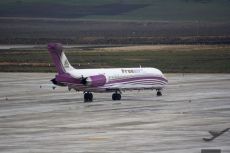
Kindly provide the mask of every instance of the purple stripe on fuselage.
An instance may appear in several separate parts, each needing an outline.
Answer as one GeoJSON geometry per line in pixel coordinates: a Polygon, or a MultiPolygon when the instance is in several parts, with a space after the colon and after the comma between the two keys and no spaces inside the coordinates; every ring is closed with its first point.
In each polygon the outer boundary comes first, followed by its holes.
{"type": "Polygon", "coordinates": [[[111,84],[104,86],[105,87],[120,86],[125,85],[138,85],[136,86],[141,85],[147,85],[151,86],[158,85],[163,85],[161,86],[165,85],[165,83],[161,83],[157,82],[147,83],[148,82],[144,83],[146,82],[134,83],[136,82],[130,83],[127,82],[123,83],[125,82],[121,83],[111,84]]]}
{"type": "Polygon", "coordinates": [[[165,83],[157,82],[124,82],[119,84],[126,84],[124,85],[129,84],[137,84],[135,85],[142,84],[150,85],[155,84],[153,85],[158,84],[165,85],[165,83]]]}
{"type": "Polygon", "coordinates": [[[166,82],[166,83],[169,81],[164,78],[160,77],[133,77],[135,78],[130,78],[115,80],[111,81],[106,84],[108,84],[119,83],[131,81],[140,80],[149,79],[153,79],[166,82]]]}
{"type": "MultiPolygon", "coordinates": [[[[159,80],[153,79],[146,79],[144,80],[139,80],[129,81],[125,81],[125,83],[129,83],[136,82],[136,83],[141,82],[146,82],[150,83],[155,82],[163,83],[167,84],[167,82],[159,80]]],[[[122,83],[124,83],[123,81],[122,83]]]]}
{"type": "Polygon", "coordinates": [[[109,84],[107,85],[120,84],[128,84],[137,83],[135,84],[141,83],[145,83],[150,84],[155,83],[164,84],[168,84],[166,82],[155,80],[150,81],[146,81],[142,80],[143,81],[139,80],[137,81],[130,81],[115,83],[109,84]]]}

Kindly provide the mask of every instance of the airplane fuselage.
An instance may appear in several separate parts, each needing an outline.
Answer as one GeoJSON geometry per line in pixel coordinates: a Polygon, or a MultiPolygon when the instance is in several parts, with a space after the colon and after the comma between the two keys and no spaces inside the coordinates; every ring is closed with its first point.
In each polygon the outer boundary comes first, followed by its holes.
{"type": "Polygon", "coordinates": [[[64,84],[70,88],[70,89],[74,89],[78,91],[99,92],[112,92],[116,90],[133,90],[150,89],[154,89],[161,90],[167,83],[168,82],[160,70],[153,68],[114,68],[110,69],[75,69],[71,71],[69,71],[70,76],[67,76],[73,79],[74,80],[75,78],[75,81],[66,81],[65,79],[59,79],[58,81],[64,84]],[[82,77],[86,77],[90,79],[88,79],[89,84],[83,84],[80,78],[82,77]],[[101,81],[104,83],[100,84],[100,82],[101,81]],[[99,78],[93,78],[94,77],[94,76],[99,78]],[[90,78],[91,76],[92,78],[91,80],[90,78]],[[99,83],[96,82],[98,81],[99,83]]]}

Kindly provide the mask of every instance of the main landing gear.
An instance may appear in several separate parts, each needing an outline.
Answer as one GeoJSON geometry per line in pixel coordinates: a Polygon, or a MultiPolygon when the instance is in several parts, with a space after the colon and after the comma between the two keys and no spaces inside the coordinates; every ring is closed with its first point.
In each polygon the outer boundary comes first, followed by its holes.
{"type": "Polygon", "coordinates": [[[162,96],[162,92],[159,90],[157,90],[157,96],[162,96]]]}
{"type": "Polygon", "coordinates": [[[93,100],[93,94],[90,92],[85,92],[84,95],[84,102],[92,102],[93,100]]]}
{"type": "MultiPolygon", "coordinates": [[[[92,102],[93,100],[93,94],[90,92],[84,92],[84,102],[92,102]]],[[[117,100],[121,100],[121,92],[120,91],[116,91],[116,92],[112,94],[112,100],[117,101],[117,100]]]]}
{"type": "Polygon", "coordinates": [[[117,100],[121,100],[121,95],[120,92],[119,94],[117,90],[116,92],[112,94],[112,100],[116,101],[117,100]]]}

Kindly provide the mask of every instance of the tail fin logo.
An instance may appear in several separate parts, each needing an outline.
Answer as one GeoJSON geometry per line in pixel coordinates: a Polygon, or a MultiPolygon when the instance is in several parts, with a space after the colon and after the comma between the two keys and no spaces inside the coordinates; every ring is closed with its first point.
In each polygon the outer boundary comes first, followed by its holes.
{"type": "Polygon", "coordinates": [[[64,68],[69,68],[69,64],[70,65],[67,59],[66,59],[64,63],[64,68]]]}

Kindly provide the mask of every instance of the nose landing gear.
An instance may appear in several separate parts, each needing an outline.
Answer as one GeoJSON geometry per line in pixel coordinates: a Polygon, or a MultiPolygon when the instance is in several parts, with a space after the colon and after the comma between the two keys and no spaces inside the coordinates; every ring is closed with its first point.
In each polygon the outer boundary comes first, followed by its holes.
{"type": "Polygon", "coordinates": [[[159,90],[157,90],[157,96],[162,96],[162,92],[159,90]]]}

